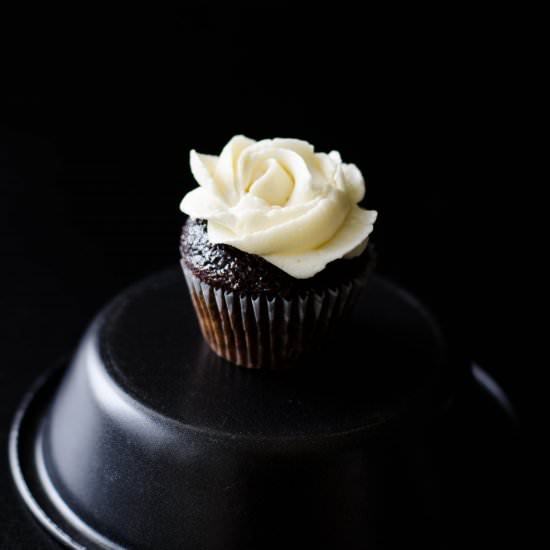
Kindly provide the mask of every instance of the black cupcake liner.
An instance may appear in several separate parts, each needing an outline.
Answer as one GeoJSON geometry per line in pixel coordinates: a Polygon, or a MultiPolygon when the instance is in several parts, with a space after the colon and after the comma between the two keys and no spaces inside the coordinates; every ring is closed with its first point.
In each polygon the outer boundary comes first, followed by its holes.
{"type": "Polygon", "coordinates": [[[304,355],[316,349],[337,321],[344,316],[355,302],[366,281],[366,273],[338,286],[321,290],[306,291],[289,298],[270,294],[247,294],[242,292],[228,291],[200,280],[182,261],[182,267],[204,338],[215,353],[230,362],[243,367],[277,369],[296,365],[304,355]]]}

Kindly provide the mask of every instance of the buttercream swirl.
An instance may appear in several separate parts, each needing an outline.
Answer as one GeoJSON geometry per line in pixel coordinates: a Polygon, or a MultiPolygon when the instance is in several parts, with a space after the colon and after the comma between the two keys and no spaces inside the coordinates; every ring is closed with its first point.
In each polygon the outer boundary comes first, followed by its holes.
{"type": "Polygon", "coordinates": [[[356,256],[363,251],[377,216],[376,211],[366,210],[358,206],[365,193],[365,186],[361,171],[353,164],[344,164],[338,152],[316,153],[313,146],[302,140],[280,138],[257,141],[238,135],[230,140],[219,157],[190,151],[191,172],[200,186],[186,194],[181,203],[181,210],[193,218],[207,220],[209,242],[228,244],[248,253],[259,255],[295,278],[309,278],[319,272],[330,262],[340,258],[356,256]]]}

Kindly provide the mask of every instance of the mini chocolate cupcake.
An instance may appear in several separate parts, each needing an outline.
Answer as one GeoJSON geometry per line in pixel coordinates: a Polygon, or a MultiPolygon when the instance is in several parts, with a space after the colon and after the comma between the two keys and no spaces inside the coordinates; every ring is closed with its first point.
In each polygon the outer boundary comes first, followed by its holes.
{"type": "Polygon", "coordinates": [[[288,139],[254,141],[239,135],[228,143],[219,157],[191,153],[191,170],[200,186],[186,195],[180,208],[190,216],[183,229],[181,240],[182,266],[204,337],[215,353],[234,364],[252,368],[281,368],[296,364],[303,355],[316,347],[337,320],[343,316],[364,284],[373,259],[367,241],[377,214],[357,206],[364,196],[364,180],[356,166],[342,163],[338,152],[316,153],[311,145],[303,141],[288,139]]]}

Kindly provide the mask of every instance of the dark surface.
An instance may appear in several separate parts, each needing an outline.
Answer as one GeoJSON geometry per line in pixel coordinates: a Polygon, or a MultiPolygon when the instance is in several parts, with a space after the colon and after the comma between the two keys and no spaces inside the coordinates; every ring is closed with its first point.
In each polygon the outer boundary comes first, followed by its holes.
{"type": "MultiPolygon", "coordinates": [[[[43,464],[61,497],[91,528],[124,546],[160,548],[278,548],[290,537],[307,545],[354,548],[396,548],[405,543],[440,549],[446,524],[456,525],[454,502],[466,493],[483,502],[483,507],[493,504],[502,489],[495,484],[489,496],[478,481],[492,485],[494,474],[483,470],[484,457],[475,461],[481,477],[458,452],[481,451],[474,428],[490,427],[499,452],[514,448],[514,428],[503,409],[485,394],[486,408],[472,403],[475,423],[461,410],[463,400],[481,393],[469,379],[465,363],[454,368],[446,357],[443,341],[428,314],[409,295],[373,276],[351,320],[337,340],[337,349],[327,348],[320,359],[285,372],[257,372],[231,366],[211,353],[201,338],[180,270],[153,277],[122,295],[92,326],[58,392],[54,378],[32,403],[22,425],[17,452],[25,480],[56,531],[58,527],[76,543],[89,540],[61,517],[44,491],[37,465],[43,464]],[[275,533],[267,527],[276,516],[279,526],[275,533]],[[406,532],[395,532],[392,521],[407,527],[406,532]],[[461,440],[464,427],[473,441],[461,440]],[[42,437],[37,454],[33,438],[42,437]],[[463,479],[464,487],[456,486],[456,477],[463,479]]],[[[476,537],[493,537],[491,528],[476,526],[476,537]]],[[[478,513],[472,506],[472,524],[464,529],[471,538],[478,513]]],[[[514,464],[512,454],[503,459],[504,468],[514,464]]]]}
{"type": "MultiPolygon", "coordinates": [[[[100,355],[104,358],[109,375],[126,391],[149,407],[178,422],[187,423],[198,429],[211,430],[235,437],[284,440],[332,437],[364,427],[377,426],[405,414],[424,397],[426,407],[435,400],[429,389],[442,382],[447,367],[444,344],[433,321],[415,300],[379,277],[371,277],[355,310],[353,320],[341,327],[341,332],[327,343],[318,357],[287,372],[249,372],[217,358],[203,341],[182,273],[177,271],[152,278],[119,300],[100,326],[100,355]]],[[[444,403],[450,390],[441,389],[437,398],[444,403]]]]}
{"type": "Polygon", "coordinates": [[[296,279],[259,256],[245,253],[231,246],[220,244],[212,244],[208,241],[207,226],[205,220],[193,220],[189,218],[183,226],[180,247],[182,257],[189,269],[203,281],[226,290],[253,293],[277,294],[287,296],[314,289],[333,288],[363,274],[368,266],[373,268],[373,247],[369,246],[362,254],[355,258],[344,260],[336,260],[328,264],[325,269],[308,279],[296,279]]]}
{"type": "MultiPolygon", "coordinates": [[[[417,294],[431,308],[460,353],[477,361],[501,381],[516,405],[524,426],[540,419],[545,396],[535,397],[540,384],[544,324],[534,320],[541,306],[538,262],[546,247],[537,245],[545,215],[538,215],[536,159],[541,156],[539,92],[544,89],[544,30],[535,26],[546,19],[526,7],[422,10],[417,4],[382,15],[335,6],[300,17],[293,4],[279,3],[278,10],[192,10],[167,13],[153,10],[56,10],[52,6],[3,8],[0,24],[0,336],[3,354],[0,369],[0,447],[6,448],[8,428],[19,400],[35,378],[72,351],[89,320],[116,292],[143,276],[178,261],[178,238],[183,219],[176,206],[193,184],[188,167],[188,150],[219,151],[231,136],[240,132],[258,139],[280,135],[307,139],[320,150],[338,149],[345,160],[359,165],[367,180],[367,206],[381,212],[373,235],[378,247],[378,270],[417,294]]],[[[15,498],[7,470],[7,453],[0,452],[0,547],[10,550],[49,547],[15,498]]],[[[539,486],[537,454],[528,439],[522,441],[524,486],[529,491],[539,486]]],[[[535,498],[525,497],[516,525],[525,523],[524,538],[545,521],[536,513],[535,498]]],[[[501,458],[491,455],[496,469],[501,458]]]]}

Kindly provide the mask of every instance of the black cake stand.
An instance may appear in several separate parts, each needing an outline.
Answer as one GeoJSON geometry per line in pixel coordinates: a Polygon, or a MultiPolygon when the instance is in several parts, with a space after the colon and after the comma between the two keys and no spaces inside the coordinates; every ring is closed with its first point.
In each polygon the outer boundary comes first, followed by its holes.
{"type": "Polygon", "coordinates": [[[492,453],[501,453],[509,445],[512,422],[503,397],[485,373],[455,359],[448,351],[433,319],[410,295],[380,277],[372,276],[351,319],[325,343],[320,353],[297,368],[278,372],[253,371],[232,366],[215,356],[202,340],[182,274],[174,269],[154,276],[123,293],[98,316],[84,337],[70,367],[48,373],[25,398],[17,414],[10,440],[10,463],[17,488],[35,517],[60,541],[71,548],[233,549],[299,547],[306,548],[404,548],[419,543],[424,548],[451,548],[488,519],[477,514],[498,491],[499,482],[486,481],[492,453]],[[486,488],[480,491],[480,467],[486,488]]]}

